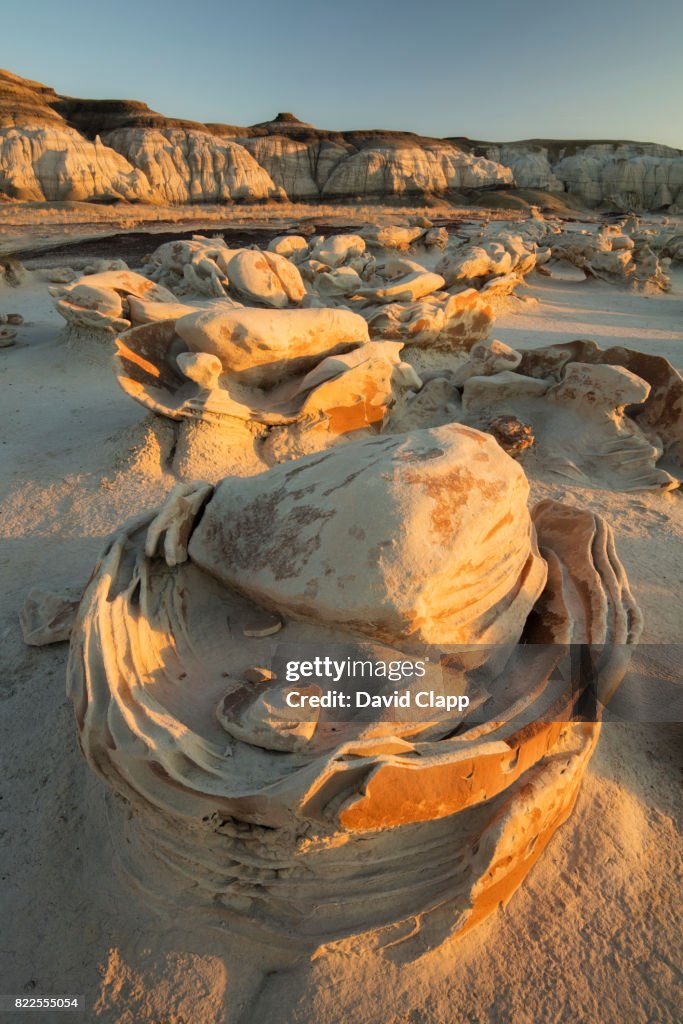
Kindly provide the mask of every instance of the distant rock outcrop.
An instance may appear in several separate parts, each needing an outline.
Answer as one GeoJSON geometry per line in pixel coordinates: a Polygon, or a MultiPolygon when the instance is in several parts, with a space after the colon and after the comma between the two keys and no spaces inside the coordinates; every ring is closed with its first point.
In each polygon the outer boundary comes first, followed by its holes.
{"type": "Polygon", "coordinates": [[[145,176],[157,200],[168,203],[217,202],[234,200],[258,200],[284,197],[284,191],[276,186],[268,173],[244,147],[230,140],[214,136],[207,132],[177,128],[162,129],[134,127],[118,129],[104,136],[104,141],[111,150],[121,154],[145,176]]]}
{"type": "Polygon", "coordinates": [[[93,144],[71,128],[27,126],[23,128],[0,128],[0,191],[20,200],[77,201],[137,201],[156,202],[157,197],[144,174],[113,149],[103,145],[98,136],[93,144]]]}
{"type": "Polygon", "coordinates": [[[516,186],[568,193],[589,206],[607,205],[621,211],[634,210],[683,209],[683,151],[654,143],[616,142],[601,141],[569,142],[532,140],[502,145],[482,143],[474,146],[474,150],[511,168],[516,186]]]}
{"type": "Polygon", "coordinates": [[[138,101],[64,98],[51,88],[0,70],[0,192],[20,200],[84,200],[173,203],[334,199],[380,199],[392,196],[445,194],[465,190],[519,187],[571,194],[579,203],[622,210],[683,209],[683,151],[663,146],[625,142],[567,142],[536,140],[505,144],[474,142],[466,138],[432,139],[405,132],[374,130],[339,132],[320,130],[285,111],[272,120],[248,127],[201,123],[165,117],[138,101]]]}

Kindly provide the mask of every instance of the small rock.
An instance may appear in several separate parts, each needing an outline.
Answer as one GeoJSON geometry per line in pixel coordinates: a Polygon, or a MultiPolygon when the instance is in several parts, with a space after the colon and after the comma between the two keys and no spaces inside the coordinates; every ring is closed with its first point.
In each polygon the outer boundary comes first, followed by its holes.
{"type": "MultiPolygon", "coordinates": [[[[314,736],[317,725],[319,709],[307,710],[307,721],[299,720],[298,713],[287,704],[287,694],[294,688],[290,687],[285,690],[267,689],[254,692],[251,687],[242,687],[225,695],[216,708],[216,716],[223,729],[235,739],[263,749],[294,752],[303,750],[314,736]]],[[[323,692],[313,683],[310,687],[296,687],[300,693],[319,696],[323,692]]]]}
{"type": "Polygon", "coordinates": [[[535,443],[535,439],[532,428],[529,424],[523,422],[517,417],[510,415],[498,417],[490,422],[488,429],[502,448],[510,455],[514,457],[535,443]]]}
{"type": "Polygon", "coordinates": [[[423,240],[425,245],[430,247],[434,247],[443,251],[447,247],[449,240],[449,236],[445,227],[434,227],[426,232],[423,240]]]}
{"type": "Polygon", "coordinates": [[[0,278],[3,278],[5,283],[13,288],[20,285],[27,275],[27,272],[19,260],[12,256],[4,256],[0,258],[0,278]]]}
{"type": "Polygon", "coordinates": [[[20,615],[20,623],[25,644],[33,646],[41,646],[64,641],[69,637],[81,599],[70,594],[56,594],[38,589],[34,589],[29,592],[20,615]]]}
{"type": "Polygon", "coordinates": [[[246,670],[243,675],[245,681],[253,683],[262,683],[274,681],[278,678],[273,671],[267,668],[254,666],[246,670]]]}
{"type": "Polygon", "coordinates": [[[70,284],[76,280],[78,276],[77,272],[69,266],[50,268],[44,272],[44,277],[49,283],[58,284],[70,284]]]}
{"type": "Polygon", "coordinates": [[[282,628],[283,623],[280,617],[274,614],[264,612],[256,619],[250,621],[244,626],[242,631],[244,636],[251,637],[264,638],[278,633],[282,628]]]}

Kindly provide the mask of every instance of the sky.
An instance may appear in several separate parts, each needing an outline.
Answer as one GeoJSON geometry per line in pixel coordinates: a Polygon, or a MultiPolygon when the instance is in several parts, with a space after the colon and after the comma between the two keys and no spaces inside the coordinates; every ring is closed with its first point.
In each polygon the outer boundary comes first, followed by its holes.
{"type": "Polygon", "coordinates": [[[381,128],[495,141],[529,138],[608,138],[660,142],[683,149],[683,0],[506,0],[220,0],[113,0],[62,0],[58,3],[0,0],[0,67],[45,83],[63,95],[139,99],[167,116],[244,125],[270,120],[279,111],[292,111],[302,120],[328,129],[381,128]]]}

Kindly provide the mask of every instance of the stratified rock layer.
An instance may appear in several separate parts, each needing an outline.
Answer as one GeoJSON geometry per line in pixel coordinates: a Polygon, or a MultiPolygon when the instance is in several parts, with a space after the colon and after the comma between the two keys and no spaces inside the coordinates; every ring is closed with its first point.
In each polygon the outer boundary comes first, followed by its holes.
{"type": "Polygon", "coordinates": [[[583,204],[625,210],[683,208],[683,153],[670,147],[635,143],[531,141],[503,145],[473,142],[467,139],[432,139],[405,132],[379,131],[335,132],[317,129],[288,115],[247,128],[216,124],[206,125],[162,116],[136,100],[86,100],[60,96],[47,87],[0,70],[0,191],[18,199],[139,201],[165,203],[256,201],[277,198],[296,200],[359,198],[379,199],[399,195],[429,195],[514,186],[567,193],[583,204]]]}
{"type": "MultiPolygon", "coordinates": [[[[568,644],[590,644],[612,687],[619,682],[611,651],[636,642],[641,622],[606,524],[594,514],[546,501],[533,511],[534,529],[525,506],[526,485],[519,469],[488,437],[455,425],[402,438],[379,438],[298,461],[249,481],[227,481],[216,489],[184,485],[160,512],[129,523],[110,542],[88,585],[72,637],[68,679],[83,751],[91,766],[128,806],[123,863],[152,900],[293,955],[362,931],[413,956],[467,930],[510,897],[572,807],[600,726],[583,712],[586,667],[568,690],[556,670],[568,644]],[[330,644],[354,644],[380,658],[405,658],[418,639],[433,636],[433,625],[466,603],[469,593],[505,647],[432,645],[431,654],[441,658],[443,691],[494,700],[490,713],[472,720],[453,713],[399,721],[391,713],[340,718],[324,710],[293,730],[281,716],[284,683],[269,672],[278,644],[304,644],[324,654],[330,644]],[[345,586],[323,581],[322,593],[312,590],[326,561],[345,586]]],[[[464,638],[481,639],[481,627],[468,612],[464,638]]],[[[391,693],[397,684],[388,681],[377,691],[391,693]]]]}

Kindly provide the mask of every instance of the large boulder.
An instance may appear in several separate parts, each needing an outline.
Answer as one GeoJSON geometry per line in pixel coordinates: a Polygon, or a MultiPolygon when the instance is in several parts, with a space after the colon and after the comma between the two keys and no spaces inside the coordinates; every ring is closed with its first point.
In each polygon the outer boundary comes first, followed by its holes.
{"type": "Polygon", "coordinates": [[[338,267],[349,260],[361,256],[365,252],[366,246],[365,240],[358,234],[340,234],[326,238],[319,238],[312,250],[311,257],[333,268],[338,267]]]}
{"type": "Polygon", "coordinates": [[[300,303],[305,294],[305,287],[298,269],[286,258],[273,252],[254,250],[243,250],[233,257],[228,264],[228,278],[231,291],[239,298],[247,302],[277,308],[284,308],[290,305],[300,303]]]}
{"type": "Polygon", "coordinates": [[[227,477],[219,486],[189,545],[191,559],[224,582],[258,602],[296,616],[360,629],[371,635],[390,640],[409,637],[427,642],[504,644],[517,641],[530,609],[545,584],[545,565],[538,553],[527,507],[528,485],[523,472],[489,436],[456,424],[400,437],[379,437],[274,468],[269,474],[237,481],[227,477]],[[363,530],[358,529],[358,507],[363,507],[363,530]]]}
{"type": "Polygon", "coordinates": [[[303,309],[274,311],[244,308],[231,310],[208,310],[182,317],[176,324],[177,333],[191,351],[211,353],[220,359],[224,370],[232,374],[241,383],[265,387],[272,386],[284,378],[312,369],[324,356],[347,351],[369,340],[367,325],[361,316],[348,311],[332,309],[303,309]]]}
{"type": "Polygon", "coordinates": [[[175,488],[161,509],[130,521],[112,537],[90,578],[71,639],[68,680],[84,756],[124,804],[125,833],[112,818],[112,842],[125,849],[126,867],[141,892],[184,919],[253,941],[285,963],[356,934],[394,956],[416,957],[467,931],[509,899],[573,807],[598,736],[601,709],[619,685],[643,623],[606,523],[592,512],[546,500],[531,513],[545,562],[536,554],[522,473],[491,440],[452,424],[444,429],[347,445],[247,479],[175,488]],[[296,710],[286,700],[294,688],[308,697],[339,688],[350,696],[369,686],[377,703],[296,710]],[[404,711],[390,706],[398,691],[417,695],[422,688],[456,699],[458,709],[404,711]],[[346,656],[366,658],[342,685],[307,660],[331,661],[346,656]],[[451,647],[457,637],[516,639],[528,607],[521,644],[451,647]],[[425,655],[419,638],[442,636],[415,677],[412,666],[425,655]],[[365,665],[389,668],[367,679],[365,665]],[[515,573],[526,554],[527,573],[515,573]]]}

